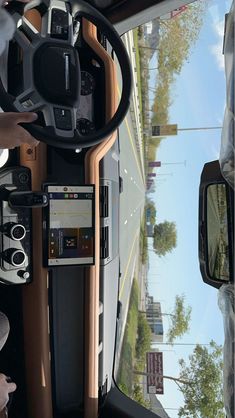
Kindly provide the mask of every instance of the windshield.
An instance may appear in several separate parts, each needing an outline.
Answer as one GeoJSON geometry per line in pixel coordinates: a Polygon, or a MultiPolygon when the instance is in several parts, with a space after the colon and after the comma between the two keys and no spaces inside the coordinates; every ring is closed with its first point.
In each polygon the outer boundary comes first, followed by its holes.
{"type": "MultiPolygon", "coordinates": [[[[114,378],[120,390],[161,417],[190,417],[213,418],[226,416],[223,394],[223,356],[224,332],[222,316],[218,306],[218,290],[202,282],[198,258],[198,197],[201,172],[205,163],[219,158],[226,92],[223,55],[224,17],[230,8],[232,1],[209,0],[194,2],[153,20],[124,35],[123,39],[130,54],[133,68],[134,86],[131,110],[120,128],[120,169],[123,180],[123,192],[120,198],[120,253],[121,273],[119,299],[122,305],[122,312],[118,319],[114,378]]],[[[221,275],[217,268],[216,274],[221,275]]]]}

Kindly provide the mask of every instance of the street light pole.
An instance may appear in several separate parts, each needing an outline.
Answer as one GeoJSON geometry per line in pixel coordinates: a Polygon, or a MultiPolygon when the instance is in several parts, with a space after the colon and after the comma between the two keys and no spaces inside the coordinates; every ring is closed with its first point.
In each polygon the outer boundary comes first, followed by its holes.
{"type": "Polygon", "coordinates": [[[176,130],[181,131],[190,131],[205,130],[211,130],[222,129],[222,126],[216,126],[214,127],[199,127],[195,128],[197,127],[191,128],[179,128],[176,130]]]}

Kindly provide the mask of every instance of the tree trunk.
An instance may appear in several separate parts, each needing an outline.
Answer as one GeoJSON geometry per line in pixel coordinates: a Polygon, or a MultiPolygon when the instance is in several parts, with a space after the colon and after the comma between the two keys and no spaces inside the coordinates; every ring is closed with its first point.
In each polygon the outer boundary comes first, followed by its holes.
{"type": "Polygon", "coordinates": [[[155,373],[142,372],[137,370],[134,370],[134,374],[140,375],[142,376],[146,376],[161,377],[167,379],[174,380],[172,381],[188,385],[192,384],[192,381],[188,381],[180,378],[176,378],[171,376],[163,375],[155,373]]]}

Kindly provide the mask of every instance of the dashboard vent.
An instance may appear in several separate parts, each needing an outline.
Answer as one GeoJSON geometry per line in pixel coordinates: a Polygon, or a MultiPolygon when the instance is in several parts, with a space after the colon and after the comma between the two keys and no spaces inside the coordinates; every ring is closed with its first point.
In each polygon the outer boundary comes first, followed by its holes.
{"type": "Polygon", "coordinates": [[[101,253],[100,255],[101,259],[104,259],[108,258],[109,254],[109,227],[107,226],[101,228],[101,253]]]}
{"type": "Polygon", "coordinates": [[[104,218],[109,216],[108,209],[108,205],[109,191],[108,186],[101,186],[100,189],[100,216],[104,218]]]}

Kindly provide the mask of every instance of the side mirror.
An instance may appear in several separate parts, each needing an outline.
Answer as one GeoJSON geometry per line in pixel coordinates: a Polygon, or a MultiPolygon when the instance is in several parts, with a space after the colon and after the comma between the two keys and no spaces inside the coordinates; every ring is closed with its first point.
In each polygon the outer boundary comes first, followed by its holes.
{"type": "Polygon", "coordinates": [[[221,175],[218,162],[213,162],[205,164],[201,177],[199,203],[199,258],[201,271],[204,282],[218,288],[224,283],[229,283],[233,281],[233,271],[234,261],[233,248],[234,238],[233,234],[234,230],[233,191],[221,175]]]}

